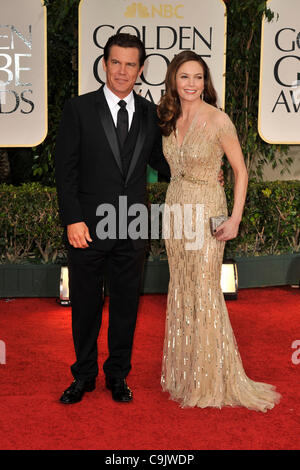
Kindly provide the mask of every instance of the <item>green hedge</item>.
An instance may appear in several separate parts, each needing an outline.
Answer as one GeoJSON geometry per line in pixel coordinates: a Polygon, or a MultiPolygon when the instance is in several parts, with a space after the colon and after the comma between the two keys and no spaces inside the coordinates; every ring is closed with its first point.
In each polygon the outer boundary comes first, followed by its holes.
{"type": "Polygon", "coordinates": [[[54,188],[45,187],[38,183],[27,183],[17,187],[12,185],[0,185],[0,262],[17,262],[30,260],[34,261],[53,262],[65,257],[62,239],[62,229],[59,224],[56,191],[54,188]]]}
{"type": "MultiPolygon", "coordinates": [[[[62,241],[62,229],[59,223],[56,190],[36,183],[30,183],[17,187],[9,185],[0,185],[0,262],[19,262],[31,260],[37,262],[60,262],[65,259],[65,251],[62,241]]],[[[260,182],[250,181],[246,201],[244,214],[240,227],[240,234],[236,239],[229,241],[226,245],[225,255],[229,257],[240,256],[254,256],[300,252],[300,181],[292,181],[260,182]]],[[[148,185],[149,204],[163,204],[168,183],[153,183],[148,185]]],[[[152,240],[149,246],[152,257],[165,257],[164,240],[152,240]]],[[[233,187],[228,184],[225,188],[230,213],[233,202],[233,187]]]]}

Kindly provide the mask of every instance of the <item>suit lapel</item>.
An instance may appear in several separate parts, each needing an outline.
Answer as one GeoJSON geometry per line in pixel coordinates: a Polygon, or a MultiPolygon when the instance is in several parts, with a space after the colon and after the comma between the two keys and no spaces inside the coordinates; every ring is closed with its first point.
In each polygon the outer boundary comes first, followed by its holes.
{"type": "Polygon", "coordinates": [[[147,132],[147,110],[144,104],[134,92],[135,104],[135,111],[139,119],[140,116],[140,125],[137,140],[133,154],[130,164],[125,183],[126,184],[129,180],[133,172],[136,165],[144,144],[147,132]]]}
{"type": "Polygon", "coordinates": [[[118,167],[119,167],[121,173],[123,174],[122,164],[118,142],[114,123],[107,103],[104,94],[102,87],[98,92],[96,101],[97,103],[97,110],[105,133],[110,146],[118,167]]]}

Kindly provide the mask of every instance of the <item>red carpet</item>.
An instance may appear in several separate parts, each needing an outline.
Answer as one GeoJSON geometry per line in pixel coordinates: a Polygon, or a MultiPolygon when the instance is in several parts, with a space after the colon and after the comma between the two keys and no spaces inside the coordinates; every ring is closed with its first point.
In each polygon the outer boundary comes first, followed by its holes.
{"type": "Polygon", "coordinates": [[[246,372],[252,380],[264,381],[275,385],[282,396],[280,404],[265,414],[241,408],[205,409],[181,409],[160,388],[160,373],[165,317],[166,295],[142,296],[141,301],[133,355],[133,369],[128,378],[128,382],[134,392],[134,401],[129,404],[118,404],[112,401],[110,393],[105,389],[102,371],[102,363],[106,357],[107,305],[105,310],[103,327],[99,341],[99,361],[101,373],[98,378],[96,391],[84,396],[83,401],[75,405],[65,406],[58,402],[60,395],[72,380],[69,367],[74,360],[71,332],[70,309],[59,307],[53,299],[0,299],[0,339],[6,343],[6,364],[0,364],[0,449],[70,449],[141,450],[252,449],[300,449],[300,389],[299,385],[300,365],[292,363],[292,343],[300,338],[300,293],[298,289],[280,287],[240,290],[238,301],[227,302],[232,325],[235,333],[246,372]]]}

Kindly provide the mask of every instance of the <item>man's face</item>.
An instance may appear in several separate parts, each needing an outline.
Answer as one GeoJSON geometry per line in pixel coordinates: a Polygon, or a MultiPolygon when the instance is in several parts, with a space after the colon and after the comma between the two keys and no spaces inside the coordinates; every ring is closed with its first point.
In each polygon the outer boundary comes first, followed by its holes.
{"type": "Polygon", "coordinates": [[[114,44],[110,49],[110,53],[107,62],[103,59],[103,68],[106,73],[106,84],[111,91],[121,99],[125,98],[133,89],[138,76],[142,73],[143,69],[139,64],[139,51],[137,48],[125,47],[121,47],[114,44]]]}

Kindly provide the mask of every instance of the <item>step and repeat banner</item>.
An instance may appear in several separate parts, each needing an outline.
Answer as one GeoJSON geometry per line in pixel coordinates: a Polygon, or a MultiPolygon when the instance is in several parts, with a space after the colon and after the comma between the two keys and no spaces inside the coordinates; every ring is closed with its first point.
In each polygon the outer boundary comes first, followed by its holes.
{"type": "MultiPolygon", "coordinates": [[[[109,37],[119,32],[126,32],[138,35],[145,45],[147,57],[143,73],[135,87],[136,92],[157,104],[164,91],[164,80],[168,64],[176,54],[184,50],[193,50],[202,56],[209,66],[218,96],[218,105],[224,109],[226,54],[226,6],[222,0],[169,0],[165,3],[161,0],[134,1],[130,0],[81,0],[79,4],[79,95],[99,88],[105,82],[105,74],[102,67],[103,48],[109,37]]],[[[0,147],[32,147],[42,142],[47,134],[47,13],[43,0],[0,0],[0,147]]],[[[270,143],[300,144],[300,0],[268,0],[268,6],[276,15],[270,24],[263,18],[262,31],[258,130],[262,139],[270,143]]]]}
{"type": "Polygon", "coordinates": [[[219,106],[224,107],[225,85],[226,18],[226,10],[224,2],[220,0],[166,0],[135,1],[129,0],[81,0],[79,8],[79,94],[86,93],[95,89],[105,82],[105,75],[102,66],[103,49],[109,37],[119,32],[123,32],[137,35],[145,45],[147,57],[144,70],[140,80],[135,87],[135,91],[157,104],[164,90],[164,81],[168,64],[176,54],[184,50],[193,50],[201,55],[211,69],[214,85],[218,95],[219,106]]]}
{"type": "Polygon", "coordinates": [[[261,138],[269,143],[280,144],[300,144],[300,0],[269,0],[267,5],[275,14],[274,20],[269,23],[264,18],[262,26],[260,82],[258,128],[261,138]]]}
{"type": "Polygon", "coordinates": [[[31,147],[39,144],[45,139],[47,132],[47,45],[46,18],[46,10],[41,0],[0,0],[0,147],[31,147]]]}

